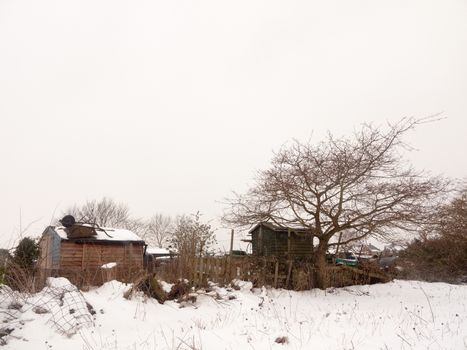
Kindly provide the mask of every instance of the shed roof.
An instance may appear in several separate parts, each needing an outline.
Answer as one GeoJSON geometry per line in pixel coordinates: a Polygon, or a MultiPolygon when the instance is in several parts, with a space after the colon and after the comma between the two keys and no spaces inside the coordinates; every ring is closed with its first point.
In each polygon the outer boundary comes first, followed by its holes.
{"type": "MultiPolygon", "coordinates": [[[[115,242],[126,242],[130,241],[139,242],[145,242],[141,238],[134,233],[128,230],[124,229],[110,228],[104,227],[102,228],[95,228],[96,233],[97,235],[89,238],[85,238],[85,240],[115,242]]],[[[70,240],[67,235],[67,233],[64,226],[60,226],[58,227],[52,228],[58,235],[62,240],[70,240]]]]}
{"type": "Polygon", "coordinates": [[[169,255],[173,253],[169,249],[158,247],[154,247],[148,246],[146,250],[146,253],[152,255],[169,255]]]}
{"type": "Polygon", "coordinates": [[[268,222],[260,222],[251,229],[249,231],[250,234],[260,226],[264,226],[274,231],[279,232],[286,232],[290,229],[291,231],[300,232],[308,232],[311,230],[308,228],[306,228],[302,226],[298,225],[279,226],[268,222]]]}
{"type": "Polygon", "coordinates": [[[370,243],[368,245],[368,249],[372,251],[378,252],[381,251],[379,248],[370,243]]]}

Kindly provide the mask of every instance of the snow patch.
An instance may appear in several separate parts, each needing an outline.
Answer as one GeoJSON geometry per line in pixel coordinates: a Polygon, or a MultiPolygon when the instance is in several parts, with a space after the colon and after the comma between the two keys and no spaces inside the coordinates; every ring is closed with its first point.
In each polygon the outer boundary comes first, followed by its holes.
{"type": "MultiPolygon", "coordinates": [[[[144,350],[157,349],[166,350],[178,348],[227,349],[346,349],[357,348],[361,350],[372,349],[464,349],[467,339],[467,286],[399,280],[386,284],[382,284],[297,292],[279,289],[261,288],[251,290],[252,284],[235,280],[235,285],[241,289],[224,288],[212,283],[204,294],[199,294],[196,303],[185,303],[186,307],[180,308],[176,301],[168,301],[163,304],[149,298],[124,299],[123,295],[130,285],[115,281],[108,282],[101,287],[82,293],[66,284],[68,280],[59,278],[48,280],[49,287],[34,295],[23,295],[24,305],[20,310],[6,310],[8,303],[0,303],[0,307],[15,316],[4,325],[13,325],[14,331],[5,337],[8,341],[5,349],[26,350],[47,347],[53,349],[135,349],[144,350]],[[30,309],[37,304],[45,305],[53,313],[37,314],[30,309]],[[61,331],[54,324],[61,316],[69,328],[68,332],[61,331]],[[87,301],[97,313],[91,317],[85,309],[87,301]]],[[[164,289],[169,291],[170,283],[160,282],[164,289]]]]}
{"type": "Polygon", "coordinates": [[[111,263],[107,263],[101,266],[102,269],[110,269],[118,265],[117,264],[116,262],[109,262],[111,263]]]}

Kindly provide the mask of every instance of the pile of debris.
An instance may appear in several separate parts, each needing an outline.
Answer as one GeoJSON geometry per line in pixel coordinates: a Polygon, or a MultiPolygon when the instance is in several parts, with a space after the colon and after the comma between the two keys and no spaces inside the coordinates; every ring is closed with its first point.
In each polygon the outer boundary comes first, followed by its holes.
{"type": "Polygon", "coordinates": [[[210,282],[207,288],[197,289],[185,279],[181,279],[172,284],[157,279],[156,273],[151,273],[145,275],[138,279],[128,291],[124,295],[125,299],[130,299],[135,296],[142,295],[155,299],[161,304],[167,301],[172,300],[180,304],[180,307],[184,307],[188,303],[192,304],[196,303],[198,297],[202,295],[211,297],[218,301],[223,300],[232,300],[237,298],[232,292],[241,288],[233,280],[231,287],[227,288],[226,292],[222,293],[220,288],[218,288],[217,284],[210,282]]]}

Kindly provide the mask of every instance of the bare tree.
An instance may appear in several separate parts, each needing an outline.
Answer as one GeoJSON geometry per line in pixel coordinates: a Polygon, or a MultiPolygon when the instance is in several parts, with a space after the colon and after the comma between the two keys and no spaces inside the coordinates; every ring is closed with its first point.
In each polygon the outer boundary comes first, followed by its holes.
{"type": "Polygon", "coordinates": [[[164,247],[168,243],[173,231],[172,218],[169,216],[165,216],[162,214],[155,214],[147,221],[146,226],[145,233],[143,237],[149,243],[158,247],[164,247]]]}
{"type": "Polygon", "coordinates": [[[347,244],[371,235],[387,238],[396,231],[415,229],[417,225],[425,220],[437,197],[446,185],[444,179],[426,176],[423,172],[418,172],[404,162],[401,154],[408,146],[403,142],[402,137],[417,126],[431,120],[423,119],[403,119],[397,123],[383,128],[365,124],[350,137],[335,138],[330,132],[324,141],[315,145],[308,142],[303,143],[296,141],[288,146],[284,146],[273,158],[270,168],[260,172],[255,185],[244,194],[236,194],[228,202],[229,207],[223,219],[227,223],[242,226],[250,225],[263,221],[268,221],[280,226],[298,225],[308,229],[311,235],[319,241],[314,257],[317,268],[319,285],[325,288],[327,283],[325,279],[326,253],[329,247],[337,244],[337,238],[342,233],[348,233],[339,244],[347,244]]]}
{"type": "Polygon", "coordinates": [[[109,227],[124,228],[135,232],[140,235],[144,234],[144,223],[139,219],[131,218],[129,207],[125,204],[116,202],[109,198],[105,197],[100,200],[91,200],[87,201],[81,206],[76,205],[66,211],[65,214],[70,214],[74,216],[77,221],[96,224],[102,227],[109,227]]]}
{"type": "Polygon", "coordinates": [[[178,251],[179,256],[186,257],[196,257],[198,254],[203,255],[207,253],[212,245],[216,242],[215,235],[210,224],[201,222],[201,215],[199,212],[193,215],[183,215],[176,218],[173,234],[171,238],[171,242],[178,251]]]}

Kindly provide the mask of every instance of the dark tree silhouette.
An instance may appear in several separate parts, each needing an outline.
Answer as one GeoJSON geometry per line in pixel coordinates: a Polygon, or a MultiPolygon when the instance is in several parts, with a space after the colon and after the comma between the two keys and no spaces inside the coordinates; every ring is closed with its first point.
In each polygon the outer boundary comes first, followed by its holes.
{"type": "Polygon", "coordinates": [[[27,237],[20,240],[18,245],[15,249],[13,255],[13,262],[22,268],[30,271],[34,270],[35,264],[39,256],[39,248],[38,243],[34,239],[27,237]]]}

